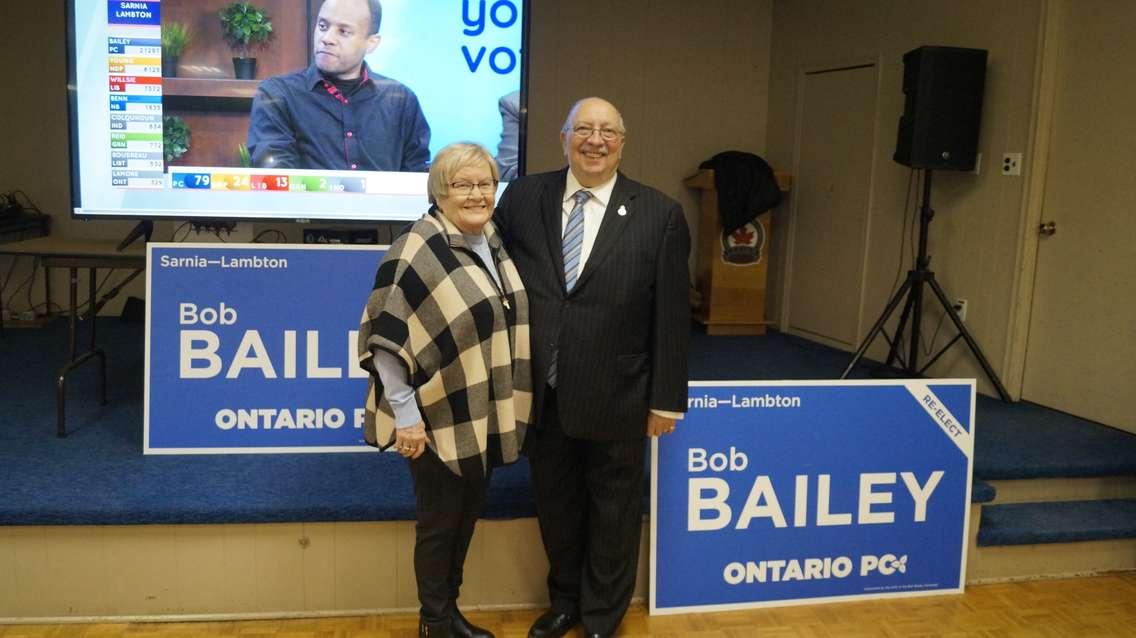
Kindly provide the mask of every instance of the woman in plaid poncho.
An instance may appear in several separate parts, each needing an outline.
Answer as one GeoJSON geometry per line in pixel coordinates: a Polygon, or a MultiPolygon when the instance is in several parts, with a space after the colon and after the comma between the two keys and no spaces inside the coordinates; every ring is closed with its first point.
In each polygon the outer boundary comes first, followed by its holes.
{"type": "Polygon", "coordinates": [[[531,417],[528,302],[520,277],[491,222],[499,172],[489,151],[476,144],[458,143],[443,148],[432,163],[428,180],[431,210],[394,243],[380,265],[360,326],[360,365],[372,374],[367,400],[366,434],[369,442],[385,449],[393,445],[408,461],[417,500],[415,567],[420,603],[420,636],[493,636],[487,630],[471,625],[456,608],[465,557],[478,518],[483,509],[492,468],[515,461],[531,417]]]}

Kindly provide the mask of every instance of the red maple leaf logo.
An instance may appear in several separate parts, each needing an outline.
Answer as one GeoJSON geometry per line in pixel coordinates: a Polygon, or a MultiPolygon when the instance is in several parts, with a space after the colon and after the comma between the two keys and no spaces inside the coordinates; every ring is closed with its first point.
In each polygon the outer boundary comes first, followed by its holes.
{"type": "Polygon", "coordinates": [[[745,225],[732,233],[732,237],[735,243],[744,245],[750,243],[754,237],[754,233],[747,230],[745,225]]]}

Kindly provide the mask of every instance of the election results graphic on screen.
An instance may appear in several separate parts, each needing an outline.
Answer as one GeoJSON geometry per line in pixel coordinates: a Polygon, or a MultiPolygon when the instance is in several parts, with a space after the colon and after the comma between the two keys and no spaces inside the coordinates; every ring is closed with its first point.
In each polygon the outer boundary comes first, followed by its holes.
{"type": "Polygon", "coordinates": [[[889,381],[779,382],[691,382],[686,417],[673,434],[654,441],[651,613],[721,610],[821,600],[957,592],[963,589],[973,450],[974,380],[889,381]]]}
{"type": "Polygon", "coordinates": [[[145,412],[145,452],[169,454],[275,452],[371,451],[363,441],[362,426],[367,377],[357,362],[357,330],[384,248],[369,246],[280,246],[152,243],[148,244],[145,412]]]}
{"type": "MultiPolygon", "coordinates": [[[[315,69],[320,35],[322,0],[254,0],[247,5],[272,27],[269,39],[243,49],[224,29],[220,16],[231,3],[214,0],[68,0],[69,38],[69,84],[73,214],[84,217],[208,219],[359,220],[414,220],[427,208],[426,175],[430,159],[446,144],[468,140],[485,146],[508,179],[524,173],[525,31],[527,0],[382,0],[378,45],[363,58],[374,75],[374,91],[320,85],[318,72],[309,87],[294,74],[315,69]],[[239,77],[237,58],[247,54],[257,61],[251,77],[239,77]],[[254,97],[269,84],[278,88],[254,110],[254,97]]],[[[337,4],[367,6],[366,0],[337,0],[337,4]]]]}

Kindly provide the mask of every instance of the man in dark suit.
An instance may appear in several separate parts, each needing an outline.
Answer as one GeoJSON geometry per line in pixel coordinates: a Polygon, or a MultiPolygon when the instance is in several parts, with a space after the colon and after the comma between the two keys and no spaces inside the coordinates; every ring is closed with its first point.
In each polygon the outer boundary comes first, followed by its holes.
{"type": "Polygon", "coordinates": [[[635,584],[641,527],[645,438],[672,432],[686,407],[689,334],[688,273],[689,232],[679,203],[617,172],[627,134],[620,114],[610,102],[588,97],[572,106],[560,135],[569,168],[513,180],[503,194],[494,216],[529,293],[536,426],[526,435],[525,450],[530,459],[542,538],[550,565],[548,581],[551,608],[531,627],[529,636],[561,636],[582,620],[587,636],[612,636],[626,612],[635,584]]]}

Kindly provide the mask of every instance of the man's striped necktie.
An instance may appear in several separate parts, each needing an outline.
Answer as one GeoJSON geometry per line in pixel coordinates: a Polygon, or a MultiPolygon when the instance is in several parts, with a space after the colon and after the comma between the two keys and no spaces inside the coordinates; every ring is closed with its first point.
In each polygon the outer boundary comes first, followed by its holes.
{"type": "MultiPolygon", "coordinates": [[[[573,196],[575,203],[566,223],[562,241],[562,249],[565,277],[566,290],[570,292],[575,285],[579,271],[579,266],[584,230],[584,205],[592,195],[589,191],[580,189],[573,196]]],[[[552,388],[557,386],[557,352],[554,352],[548,373],[548,383],[552,388]]]]}

